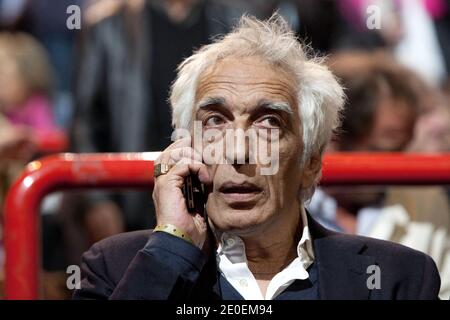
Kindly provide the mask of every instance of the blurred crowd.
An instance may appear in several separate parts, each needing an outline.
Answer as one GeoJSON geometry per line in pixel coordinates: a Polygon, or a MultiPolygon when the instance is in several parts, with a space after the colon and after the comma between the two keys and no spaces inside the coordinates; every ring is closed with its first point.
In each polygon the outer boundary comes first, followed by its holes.
{"type": "MultiPolygon", "coordinates": [[[[42,154],[38,140],[48,132],[63,131],[70,139],[69,152],[135,152],[163,150],[170,142],[171,131],[170,110],[167,100],[170,86],[175,77],[177,65],[197,48],[212,41],[215,36],[228,32],[243,13],[266,19],[276,10],[285,17],[312,54],[327,56],[328,65],[339,78],[346,89],[347,98],[342,127],[329,147],[329,152],[340,151],[450,153],[450,0],[100,0],[0,0],[0,214],[8,187],[26,163],[42,154]],[[67,26],[67,8],[72,5],[81,7],[81,28],[73,30],[67,26]]],[[[445,186],[421,188],[410,186],[398,188],[318,188],[308,206],[312,215],[329,228],[398,242],[428,253],[437,263],[442,279],[441,298],[450,297],[450,189],[445,186]]],[[[70,294],[65,288],[65,267],[78,262],[81,255],[92,243],[116,233],[154,227],[154,210],[148,192],[96,193],[72,193],[54,195],[42,207],[44,269],[46,298],[65,298],[70,294]]]]}

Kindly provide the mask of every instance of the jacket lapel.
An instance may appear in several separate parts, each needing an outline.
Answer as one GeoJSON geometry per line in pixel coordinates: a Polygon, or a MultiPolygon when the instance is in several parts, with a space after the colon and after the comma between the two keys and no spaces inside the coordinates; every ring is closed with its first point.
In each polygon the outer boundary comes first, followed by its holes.
{"type": "Polygon", "coordinates": [[[314,251],[319,274],[319,294],[321,299],[350,299],[355,300],[370,299],[371,291],[367,285],[367,281],[371,274],[367,272],[368,266],[376,264],[375,257],[363,255],[367,247],[363,241],[356,241],[348,236],[325,229],[308,215],[308,221],[313,241],[314,251]]]}

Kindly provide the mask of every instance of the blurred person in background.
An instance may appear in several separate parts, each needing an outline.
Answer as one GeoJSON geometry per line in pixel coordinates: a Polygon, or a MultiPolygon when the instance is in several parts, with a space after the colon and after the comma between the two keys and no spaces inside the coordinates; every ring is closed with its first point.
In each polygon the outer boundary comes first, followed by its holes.
{"type": "MultiPolygon", "coordinates": [[[[329,147],[329,151],[374,152],[410,151],[413,145],[419,146],[417,134],[419,121],[423,121],[424,114],[438,108],[438,95],[415,73],[397,63],[388,54],[355,52],[336,55],[329,62],[332,70],[341,80],[345,88],[348,99],[339,136],[329,147]]],[[[432,255],[439,267],[443,283],[440,294],[442,298],[448,299],[450,292],[449,282],[450,246],[450,209],[444,188],[397,188],[359,187],[357,188],[325,188],[317,190],[310,204],[310,209],[315,217],[328,226],[334,225],[336,230],[397,242],[432,255]]],[[[427,138],[433,138],[428,133],[427,138]]]]}
{"type": "Polygon", "coordinates": [[[352,49],[360,49],[373,50],[379,48],[389,49],[398,61],[420,74],[428,83],[438,87],[450,76],[450,0],[340,0],[337,1],[340,11],[348,23],[349,27],[339,40],[336,46],[335,50],[352,49]],[[368,29],[368,21],[373,18],[378,19],[380,28],[368,29]]]}
{"type": "Polygon", "coordinates": [[[405,150],[413,138],[415,124],[419,113],[428,103],[426,94],[424,95],[426,86],[420,78],[412,71],[400,65],[387,53],[381,51],[373,53],[352,52],[337,54],[330,59],[329,64],[335,74],[341,79],[345,86],[348,99],[346,112],[343,117],[343,124],[338,141],[335,141],[335,146],[341,151],[380,151],[389,152],[405,150]]]}
{"type": "Polygon", "coordinates": [[[44,0],[32,1],[28,0],[18,21],[13,28],[28,33],[37,39],[46,49],[48,53],[49,59],[54,71],[54,88],[52,100],[55,120],[60,127],[68,127],[71,123],[74,111],[73,109],[72,84],[75,58],[74,53],[75,40],[80,30],[74,29],[72,30],[67,27],[67,20],[70,16],[67,12],[67,7],[75,5],[83,8],[85,0],[44,0]]]}
{"type": "MultiPolygon", "coordinates": [[[[66,25],[68,17],[67,8],[73,5],[83,7],[85,0],[40,0],[36,1],[24,0],[0,0],[0,28],[16,33],[23,32],[34,37],[46,51],[47,69],[52,67],[53,75],[51,95],[46,96],[52,106],[52,122],[56,123],[59,128],[68,128],[72,122],[73,110],[72,85],[75,62],[74,51],[75,40],[79,30],[70,30],[66,25]]],[[[92,241],[122,231],[123,229],[115,216],[109,212],[96,218],[102,219],[102,223],[77,219],[75,225],[73,219],[66,220],[65,211],[69,205],[70,209],[83,207],[85,203],[75,203],[70,195],[59,193],[55,193],[45,198],[41,207],[42,219],[42,248],[44,273],[45,281],[44,294],[46,298],[55,299],[66,297],[68,292],[65,283],[65,270],[70,261],[72,246],[83,248],[92,241]],[[73,229],[77,230],[75,238],[73,229]],[[81,233],[78,229],[82,229],[81,233]]],[[[35,113],[30,120],[35,122],[39,121],[40,115],[35,113]]],[[[40,84],[44,86],[47,80],[43,79],[40,84]]],[[[63,130],[59,130],[58,135],[63,134],[63,130]]],[[[42,137],[44,142],[48,137],[42,137]]],[[[22,166],[18,166],[19,171],[22,166]]],[[[12,181],[12,176],[8,183],[12,181]]]]}
{"type": "Polygon", "coordinates": [[[40,0],[36,1],[26,0],[0,0],[0,30],[17,31],[21,31],[31,35],[39,41],[44,46],[48,53],[50,62],[53,68],[55,77],[52,100],[55,118],[56,123],[61,127],[66,127],[71,123],[73,115],[73,99],[71,89],[71,84],[73,76],[74,49],[75,39],[78,33],[77,29],[71,30],[66,26],[68,17],[67,8],[74,5],[82,7],[86,0],[60,0],[56,1],[48,0],[40,0]]]}
{"type": "Polygon", "coordinates": [[[23,126],[32,130],[36,135],[43,132],[55,130],[56,126],[54,121],[51,102],[52,80],[52,74],[46,53],[42,46],[34,39],[29,35],[22,33],[0,33],[0,111],[8,120],[12,124],[16,126],[23,126]]]}
{"type": "MultiPolygon", "coordinates": [[[[8,188],[23,169],[26,163],[32,160],[39,152],[38,148],[39,142],[44,136],[58,129],[54,119],[52,105],[53,82],[51,66],[45,49],[37,40],[27,34],[19,32],[1,32],[0,37],[0,114],[3,119],[0,130],[1,142],[4,146],[0,151],[0,172],[1,192],[0,207],[3,208],[3,202],[8,188]]],[[[49,237],[48,228],[50,219],[46,216],[42,216],[43,221],[42,225],[45,232],[44,240],[49,237]]],[[[44,246],[44,266],[47,266],[47,246],[44,246]]],[[[54,241],[52,247],[58,244],[54,241]]]]}
{"type": "MultiPolygon", "coordinates": [[[[333,140],[328,147],[328,151],[351,152],[402,151],[406,148],[413,138],[414,126],[422,98],[418,87],[419,81],[413,73],[397,64],[388,56],[383,53],[347,52],[333,56],[329,63],[331,69],[341,81],[346,90],[347,100],[338,139],[333,140]]],[[[359,189],[344,192],[328,188],[325,194],[322,189],[317,190],[310,204],[310,208],[319,220],[330,227],[334,225],[336,230],[365,235],[373,220],[368,218],[376,216],[384,198],[384,190],[359,189]],[[366,210],[360,214],[361,209],[372,208],[374,210],[366,210]]]]}
{"type": "MultiPolygon", "coordinates": [[[[88,5],[83,15],[85,24],[81,34],[75,90],[76,104],[76,116],[73,134],[76,152],[128,152],[159,151],[169,142],[172,130],[170,123],[170,113],[167,101],[170,84],[174,80],[177,65],[196,48],[209,43],[212,36],[226,32],[237,14],[223,3],[213,1],[193,0],[169,0],[163,1],[143,0],[113,1],[101,0],[88,5]]],[[[86,221],[93,224],[100,220],[94,216],[103,216],[112,211],[117,218],[124,212],[124,221],[128,231],[153,226],[155,217],[147,213],[153,211],[147,192],[129,192],[112,196],[101,193],[91,197],[92,205],[86,214],[86,221]]]]}

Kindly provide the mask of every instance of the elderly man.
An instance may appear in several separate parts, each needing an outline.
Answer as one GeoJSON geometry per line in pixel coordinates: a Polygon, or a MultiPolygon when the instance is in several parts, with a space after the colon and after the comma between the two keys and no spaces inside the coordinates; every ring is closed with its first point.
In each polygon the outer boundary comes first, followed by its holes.
{"type": "Polygon", "coordinates": [[[82,267],[84,274],[80,289],[75,292],[75,298],[114,299],[371,299],[435,299],[439,290],[440,280],[435,264],[428,256],[407,248],[387,242],[335,233],[325,229],[310,218],[303,208],[304,202],[309,198],[320,175],[323,151],[339,121],[339,112],[343,105],[343,90],[329,70],[318,61],[309,59],[284,21],[276,15],[264,22],[245,16],[234,31],[212,44],[204,47],[183,62],[171,94],[174,127],[193,133],[200,126],[203,133],[213,130],[214,134],[201,140],[186,138],[179,139],[166,149],[155,162],[155,183],[153,198],[157,213],[157,227],[153,230],[122,234],[99,242],[84,254],[82,267]],[[252,151],[251,138],[233,148],[226,145],[222,162],[205,161],[205,151],[209,145],[223,142],[230,132],[255,130],[258,141],[265,141],[272,154],[276,153],[272,172],[264,174],[260,154],[252,151]],[[183,190],[187,176],[197,176],[207,191],[205,206],[207,215],[188,211],[183,190]]]}

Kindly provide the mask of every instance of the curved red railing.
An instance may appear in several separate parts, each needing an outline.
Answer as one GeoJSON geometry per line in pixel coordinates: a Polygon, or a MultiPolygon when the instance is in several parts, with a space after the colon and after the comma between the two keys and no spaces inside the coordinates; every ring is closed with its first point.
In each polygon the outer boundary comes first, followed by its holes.
{"type": "Polygon", "coordinates": [[[63,154],[48,156],[30,163],[8,192],[5,204],[5,249],[6,253],[5,276],[5,295],[7,299],[37,299],[39,295],[39,284],[38,273],[40,265],[39,226],[39,209],[41,200],[52,191],[74,188],[136,188],[151,187],[153,178],[153,164],[154,154],[150,153],[142,154],[63,154]]]}
{"type": "MultiPolygon", "coordinates": [[[[6,299],[39,299],[39,278],[40,263],[39,210],[41,200],[52,191],[77,188],[153,188],[153,161],[159,153],[130,153],[128,154],[64,154],[49,156],[30,163],[9,191],[5,206],[6,289],[6,299]]],[[[413,184],[417,185],[430,184],[450,184],[450,154],[434,155],[392,154],[362,154],[330,154],[324,157],[321,185],[378,184],[413,184]]]]}

